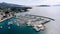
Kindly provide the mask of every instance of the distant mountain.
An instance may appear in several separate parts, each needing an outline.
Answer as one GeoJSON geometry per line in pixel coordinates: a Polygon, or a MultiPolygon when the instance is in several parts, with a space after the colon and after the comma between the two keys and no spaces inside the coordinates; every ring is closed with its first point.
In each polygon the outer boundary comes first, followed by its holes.
{"type": "Polygon", "coordinates": [[[29,11],[26,9],[32,9],[32,7],[28,7],[23,5],[12,4],[3,2],[1,3],[0,4],[0,9],[4,10],[5,11],[9,10],[7,9],[10,8],[10,11],[17,11],[24,12],[29,11]],[[23,10],[25,11],[22,11],[23,10]]]}
{"type": "Polygon", "coordinates": [[[36,7],[50,7],[50,5],[39,5],[36,7]]]}
{"type": "Polygon", "coordinates": [[[3,2],[1,4],[0,2],[0,7],[3,7],[1,8],[6,7],[10,7],[19,8],[25,9],[29,9],[33,8],[28,6],[22,5],[13,4],[9,3],[3,2]]]}
{"type": "Polygon", "coordinates": [[[60,4],[56,4],[58,5],[52,5],[55,6],[60,6],[60,4]]]}
{"type": "Polygon", "coordinates": [[[6,6],[17,7],[25,7],[22,5],[12,4],[3,2],[1,3],[0,4],[1,5],[6,6]]]}

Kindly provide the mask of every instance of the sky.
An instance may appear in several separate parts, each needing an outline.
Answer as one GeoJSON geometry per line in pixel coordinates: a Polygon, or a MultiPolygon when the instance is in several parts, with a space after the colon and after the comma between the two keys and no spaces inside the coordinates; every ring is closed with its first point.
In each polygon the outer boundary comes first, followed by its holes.
{"type": "Polygon", "coordinates": [[[0,2],[12,3],[14,4],[25,5],[39,5],[43,4],[46,5],[44,4],[48,5],[51,4],[49,5],[58,4],[60,3],[60,0],[0,0],[0,2]]]}

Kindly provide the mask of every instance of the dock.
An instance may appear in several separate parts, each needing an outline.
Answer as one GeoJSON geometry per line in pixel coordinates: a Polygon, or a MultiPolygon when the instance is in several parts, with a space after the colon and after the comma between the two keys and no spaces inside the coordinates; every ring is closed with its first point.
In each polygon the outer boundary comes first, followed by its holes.
{"type": "Polygon", "coordinates": [[[51,21],[56,21],[54,19],[47,17],[35,15],[27,14],[23,16],[16,16],[16,18],[22,21],[26,22],[28,23],[26,23],[29,28],[31,26],[34,30],[38,31],[43,30],[45,30],[45,24],[50,22],[51,21]]]}

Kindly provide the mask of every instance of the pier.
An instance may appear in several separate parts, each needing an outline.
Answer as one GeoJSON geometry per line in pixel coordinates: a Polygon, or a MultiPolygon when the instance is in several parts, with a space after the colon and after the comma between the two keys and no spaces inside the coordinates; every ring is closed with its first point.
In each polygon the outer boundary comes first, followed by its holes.
{"type": "Polygon", "coordinates": [[[45,24],[50,22],[51,21],[56,21],[54,19],[47,17],[35,15],[27,14],[23,16],[16,16],[16,18],[22,21],[26,22],[28,23],[26,23],[29,28],[31,26],[34,30],[38,31],[43,30],[45,30],[45,24]]]}

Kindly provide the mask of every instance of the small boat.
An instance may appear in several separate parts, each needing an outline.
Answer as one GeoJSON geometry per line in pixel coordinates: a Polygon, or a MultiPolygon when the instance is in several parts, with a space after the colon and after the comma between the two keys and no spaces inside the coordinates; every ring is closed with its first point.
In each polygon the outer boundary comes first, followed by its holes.
{"type": "Polygon", "coordinates": [[[3,28],[1,25],[0,28],[3,28]]]}
{"type": "Polygon", "coordinates": [[[15,24],[18,26],[20,26],[20,24],[18,23],[15,24]]]}
{"type": "Polygon", "coordinates": [[[12,22],[8,22],[7,26],[8,25],[14,24],[12,22]]]}
{"type": "Polygon", "coordinates": [[[8,28],[9,29],[11,29],[10,25],[8,28]]]}

